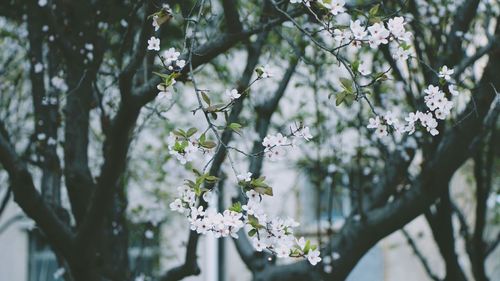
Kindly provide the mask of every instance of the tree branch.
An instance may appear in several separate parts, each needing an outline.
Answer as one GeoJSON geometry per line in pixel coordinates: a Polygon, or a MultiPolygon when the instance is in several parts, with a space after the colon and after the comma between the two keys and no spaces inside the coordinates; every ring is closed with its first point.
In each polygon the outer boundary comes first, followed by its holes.
{"type": "Polygon", "coordinates": [[[458,10],[454,17],[452,26],[448,36],[447,45],[446,50],[451,53],[447,57],[448,61],[444,62],[449,65],[454,64],[461,59],[463,55],[463,51],[461,47],[462,39],[457,32],[461,32],[464,34],[468,31],[470,24],[474,18],[480,1],[478,0],[466,0],[458,9],[458,10]]]}
{"type": "Polygon", "coordinates": [[[147,3],[144,10],[144,15],[140,33],[137,44],[130,60],[130,61],[119,75],[119,86],[122,97],[125,100],[131,97],[132,93],[131,94],[133,78],[137,70],[140,66],[147,52],[147,41],[148,37],[152,34],[151,20],[148,19],[149,15],[153,12],[153,8],[152,1],[146,1],[147,3]]]}
{"type": "Polygon", "coordinates": [[[73,236],[69,228],[63,223],[49,206],[45,203],[33,184],[32,177],[25,164],[17,155],[8,137],[5,132],[7,132],[3,122],[0,121],[1,134],[0,135],[0,162],[9,175],[12,190],[14,195],[14,199],[28,216],[33,219],[45,234],[48,240],[53,247],[66,255],[67,258],[73,256],[72,248],[73,236]]]}
{"type": "Polygon", "coordinates": [[[432,270],[427,260],[414,241],[409,233],[403,228],[401,231],[405,238],[424,268],[429,277],[433,280],[437,281],[441,281],[442,279],[437,276],[432,270]]]}
{"type": "MultiPolygon", "coordinates": [[[[249,167],[249,171],[255,179],[260,176],[262,166],[264,158],[259,152],[263,150],[262,141],[267,134],[272,116],[276,110],[280,101],[284,94],[293,74],[295,72],[299,59],[293,57],[278,87],[271,100],[260,106],[256,106],[257,117],[255,129],[259,135],[259,139],[254,142],[252,150],[252,154],[257,156],[251,158],[249,167]]],[[[264,252],[260,253],[254,250],[247,236],[246,232],[243,229],[238,232],[239,239],[233,239],[236,248],[240,256],[248,269],[254,272],[262,269],[269,255],[264,252]]],[[[237,200],[244,204],[244,199],[241,195],[237,200]]]]}
{"type": "MultiPolygon", "coordinates": [[[[210,61],[219,55],[225,52],[231,48],[255,34],[260,34],[267,31],[273,27],[279,25],[288,19],[284,17],[277,17],[269,20],[256,27],[233,34],[225,33],[197,48],[193,51],[191,65],[192,63],[193,70],[202,65],[210,61]]],[[[156,86],[162,81],[158,76],[154,76],[141,86],[134,91],[140,104],[146,104],[155,98],[158,92],[156,86]]],[[[181,76],[176,80],[183,81],[187,80],[188,66],[181,71],[181,76]]],[[[289,15],[292,17],[296,17],[303,14],[303,9],[291,11],[289,15]]],[[[185,63],[189,66],[189,61],[185,63]]],[[[183,59],[187,59],[185,56],[183,59]]]]}
{"type": "Polygon", "coordinates": [[[222,0],[222,4],[223,6],[226,23],[226,27],[227,27],[229,33],[237,33],[243,30],[243,27],[241,22],[239,18],[239,13],[237,7],[237,0],[222,0]]]}
{"type": "Polygon", "coordinates": [[[197,263],[197,246],[199,235],[194,231],[190,231],[189,237],[186,250],[186,255],[184,264],[173,268],[168,271],[165,275],[160,278],[160,281],[177,281],[189,276],[196,275],[200,274],[201,271],[197,263]]]}
{"type": "Polygon", "coordinates": [[[10,199],[12,192],[11,186],[8,186],[3,198],[0,204],[0,217],[1,217],[7,206],[10,200],[10,199]]]}
{"type": "MultiPolygon", "coordinates": [[[[419,215],[434,202],[442,190],[430,188],[436,186],[445,186],[453,174],[471,155],[471,145],[476,135],[481,135],[485,129],[482,125],[486,118],[488,110],[495,97],[495,92],[490,88],[490,83],[496,87],[500,87],[500,78],[497,74],[498,63],[500,59],[500,53],[495,51],[490,58],[478,87],[473,92],[476,103],[470,102],[460,117],[466,116],[468,112],[475,107],[477,111],[477,117],[465,118],[459,125],[447,129],[433,157],[426,161],[421,173],[413,182],[412,187],[403,193],[393,201],[383,205],[368,212],[364,221],[355,220],[352,216],[348,218],[340,232],[333,237],[329,249],[338,253],[342,258],[333,261],[332,272],[329,276],[330,280],[344,280],[355,265],[368,249],[381,239],[396,230],[401,228],[419,215]]],[[[264,270],[267,280],[287,280],[282,278],[283,270],[274,268],[264,270]]],[[[318,273],[313,270],[302,269],[305,271],[294,272],[294,276],[299,276],[297,280],[308,280],[318,273]]],[[[305,265],[306,261],[294,263],[297,267],[305,265]]],[[[388,189],[395,188],[388,185],[388,189]]]]}

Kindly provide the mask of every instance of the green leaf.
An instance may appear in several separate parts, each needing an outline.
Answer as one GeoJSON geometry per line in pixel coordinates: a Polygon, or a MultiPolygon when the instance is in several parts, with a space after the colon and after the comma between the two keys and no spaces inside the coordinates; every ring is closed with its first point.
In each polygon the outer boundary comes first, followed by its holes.
{"type": "Polygon", "coordinates": [[[348,94],[346,91],[344,91],[342,92],[338,94],[337,93],[336,100],[336,106],[338,106],[343,103],[343,102],[348,94]]]}
{"type": "Polygon", "coordinates": [[[242,206],[240,202],[237,202],[233,204],[229,209],[231,211],[238,212],[238,213],[242,212],[242,206]]]}
{"type": "Polygon", "coordinates": [[[369,18],[369,22],[370,26],[372,24],[381,22],[383,20],[378,16],[374,16],[369,18]]]}
{"type": "Polygon", "coordinates": [[[211,149],[217,146],[217,144],[215,142],[211,141],[206,141],[202,144],[201,144],[204,148],[211,149]]]}
{"type": "Polygon", "coordinates": [[[214,176],[208,175],[210,176],[205,176],[205,181],[212,182],[217,182],[215,181],[219,180],[219,178],[214,176]]]}
{"type": "Polygon", "coordinates": [[[379,6],[381,5],[377,4],[376,5],[372,7],[369,11],[369,17],[374,17],[378,14],[379,8],[379,6]]]}
{"type": "Polygon", "coordinates": [[[168,87],[172,85],[174,79],[178,77],[181,74],[174,72],[173,72],[169,74],[164,74],[157,72],[152,72],[156,75],[162,78],[164,81],[165,86],[168,87]]]}
{"type": "Polygon", "coordinates": [[[237,123],[231,123],[229,126],[230,128],[234,130],[238,130],[242,128],[242,125],[237,123]]]}
{"type": "Polygon", "coordinates": [[[349,93],[352,93],[353,91],[353,84],[352,80],[351,80],[347,78],[339,78],[339,80],[341,84],[343,89],[349,93]]]}
{"type": "Polygon", "coordinates": [[[168,79],[170,75],[168,74],[163,74],[158,72],[154,72],[152,73],[164,79],[168,79]]]}
{"type": "Polygon", "coordinates": [[[206,134],[205,133],[201,134],[201,135],[198,140],[201,145],[203,145],[205,143],[206,139],[206,134]]]}
{"type": "Polygon", "coordinates": [[[348,105],[352,105],[353,101],[354,103],[355,95],[351,94],[348,94],[344,99],[344,102],[348,105]]]}
{"type": "Polygon", "coordinates": [[[412,46],[406,43],[407,42],[402,42],[399,46],[403,48],[403,50],[409,50],[411,47],[412,46]]]}
{"type": "Polygon", "coordinates": [[[351,65],[352,69],[354,72],[358,72],[359,67],[360,63],[360,62],[361,61],[358,60],[354,61],[351,65]]]}
{"type": "Polygon", "coordinates": [[[191,181],[193,180],[186,180],[188,179],[184,180],[187,182],[185,183],[188,187],[193,188],[196,186],[195,182],[191,181]]]}
{"type": "Polygon", "coordinates": [[[238,123],[230,123],[228,127],[234,131],[239,134],[241,131],[242,125],[238,123]]]}
{"type": "Polygon", "coordinates": [[[197,131],[197,129],[193,127],[189,129],[188,130],[186,134],[186,138],[187,136],[188,138],[194,135],[197,131]]]}
{"type": "Polygon", "coordinates": [[[256,68],[255,71],[258,75],[259,77],[262,76],[263,72],[264,74],[263,66],[260,66],[256,68]]]}
{"type": "Polygon", "coordinates": [[[267,187],[256,187],[252,190],[254,190],[258,193],[264,195],[273,196],[273,189],[269,186],[265,186],[267,187]]]}
{"type": "Polygon", "coordinates": [[[184,130],[180,129],[176,130],[173,132],[173,133],[178,136],[185,137],[186,137],[186,132],[184,130]]]}
{"type": "Polygon", "coordinates": [[[309,251],[310,250],[311,244],[310,240],[307,240],[303,250],[303,252],[307,254],[309,251]]]}
{"type": "Polygon", "coordinates": [[[205,101],[210,107],[211,103],[210,99],[206,93],[207,92],[202,91],[201,94],[204,101],[205,101]]]}
{"type": "Polygon", "coordinates": [[[261,229],[265,227],[261,225],[256,217],[252,215],[248,215],[248,221],[250,225],[256,229],[261,229]]]}
{"type": "Polygon", "coordinates": [[[252,230],[248,231],[248,236],[251,237],[255,236],[257,233],[257,229],[253,228],[255,229],[250,229],[252,230]]]}

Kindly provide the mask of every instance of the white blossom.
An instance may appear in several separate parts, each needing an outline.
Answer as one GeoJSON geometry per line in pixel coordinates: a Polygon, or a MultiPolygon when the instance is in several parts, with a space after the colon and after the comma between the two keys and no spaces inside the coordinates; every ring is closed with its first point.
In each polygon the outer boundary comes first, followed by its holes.
{"type": "Polygon", "coordinates": [[[275,135],[269,135],[264,138],[262,144],[268,150],[276,146],[284,146],[289,144],[288,141],[287,137],[282,135],[283,134],[279,133],[275,135]]]}
{"type": "Polygon", "coordinates": [[[155,31],[158,31],[160,27],[159,23],[158,22],[159,17],[158,15],[154,15],[153,18],[152,22],[152,26],[153,26],[155,31]]]}
{"type": "Polygon", "coordinates": [[[347,32],[339,29],[334,29],[333,34],[333,36],[334,40],[340,43],[341,43],[349,37],[351,35],[347,32]]]}
{"type": "Polygon", "coordinates": [[[368,123],[367,128],[375,128],[379,127],[381,123],[380,118],[381,117],[377,116],[374,118],[369,118],[369,125],[368,123]]]}
{"type": "Polygon", "coordinates": [[[298,130],[294,132],[294,136],[297,137],[303,138],[307,141],[308,141],[314,137],[310,134],[310,130],[309,127],[305,126],[307,127],[303,127],[298,130]]]}
{"type": "Polygon", "coordinates": [[[363,61],[359,64],[358,69],[358,70],[362,75],[367,76],[371,74],[371,71],[368,64],[365,62],[363,61]]]}
{"type": "Polygon", "coordinates": [[[388,30],[384,27],[383,23],[376,23],[369,27],[368,26],[368,30],[370,34],[369,39],[368,37],[369,43],[371,48],[375,48],[381,44],[387,44],[388,42],[387,38],[390,34],[388,30]]]}
{"type": "Polygon", "coordinates": [[[287,247],[283,245],[282,245],[277,249],[276,250],[276,254],[278,258],[281,258],[288,257],[290,253],[290,249],[287,247]]]}
{"type": "Polygon", "coordinates": [[[455,86],[456,85],[450,84],[448,87],[449,92],[454,96],[457,96],[459,93],[455,86]]]}
{"type": "Polygon", "coordinates": [[[444,78],[446,81],[450,82],[452,79],[451,75],[455,74],[453,69],[449,69],[445,64],[440,70],[438,75],[440,78],[444,78]]]}
{"type": "Polygon", "coordinates": [[[182,69],[183,68],[185,67],[186,63],[186,61],[184,60],[176,60],[176,66],[182,69]]]}
{"type": "Polygon", "coordinates": [[[170,96],[168,91],[167,88],[168,88],[165,84],[161,83],[157,85],[157,89],[159,90],[159,95],[170,96]]]}
{"type": "Polygon", "coordinates": [[[404,18],[402,17],[395,17],[393,18],[388,20],[387,26],[390,32],[395,38],[399,40],[408,42],[411,38],[411,32],[406,32],[404,25],[406,24],[404,18]]]}
{"type": "Polygon", "coordinates": [[[170,205],[169,206],[172,211],[175,211],[181,213],[181,214],[185,212],[186,209],[184,208],[183,203],[180,199],[176,199],[174,202],[170,203],[170,205]]]}
{"type": "Polygon", "coordinates": [[[355,40],[362,40],[366,37],[367,33],[367,32],[363,26],[361,25],[361,21],[359,20],[352,21],[351,19],[350,25],[350,29],[355,40]]]}
{"type": "Polygon", "coordinates": [[[380,125],[376,128],[375,135],[379,138],[380,138],[384,137],[388,135],[387,126],[385,125],[380,125]]]}
{"type": "Polygon", "coordinates": [[[197,152],[198,148],[194,145],[192,141],[186,140],[179,142],[177,142],[177,140],[176,136],[172,133],[171,132],[169,136],[167,139],[168,146],[170,154],[175,156],[181,164],[185,164],[188,162],[192,161],[194,158],[195,152],[197,152]],[[179,144],[182,148],[183,149],[179,149],[179,144]]]}
{"type": "Polygon", "coordinates": [[[255,250],[259,252],[262,252],[266,247],[266,245],[262,242],[264,241],[259,240],[257,237],[253,237],[252,240],[252,244],[255,250]]]}
{"type": "Polygon", "coordinates": [[[395,113],[389,111],[385,113],[384,118],[387,124],[389,125],[393,125],[397,123],[398,123],[398,121],[395,113]]]}
{"type": "Polygon", "coordinates": [[[153,36],[147,41],[148,45],[147,49],[149,50],[153,50],[158,51],[160,50],[160,39],[153,36]]]}
{"type": "Polygon", "coordinates": [[[394,49],[393,52],[392,57],[397,60],[403,60],[403,61],[408,59],[411,54],[411,51],[408,49],[403,48],[403,47],[400,46],[394,49]]]}
{"type": "Polygon", "coordinates": [[[258,203],[260,200],[260,194],[257,192],[253,190],[250,190],[245,193],[248,198],[250,202],[254,203],[254,202],[258,203]]]}
{"type": "Polygon", "coordinates": [[[243,174],[237,175],[237,179],[240,181],[250,182],[251,181],[252,173],[250,172],[245,173],[247,174],[243,174]]]}
{"type": "Polygon", "coordinates": [[[331,14],[334,15],[334,16],[345,12],[345,7],[344,9],[345,1],[343,0],[330,0],[329,3],[324,2],[326,1],[321,0],[317,1],[322,5],[327,9],[328,9],[331,14]]]}
{"type": "Polygon", "coordinates": [[[309,250],[309,251],[306,256],[308,260],[313,266],[317,264],[317,263],[321,261],[320,252],[317,250],[309,250]]]}
{"type": "Polygon", "coordinates": [[[225,91],[225,95],[232,101],[236,100],[237,99],[242,95],[240,94],[239,94],[237,89],[230,89],[229,91],[229,89],[225,91]]]}
{"type": "MultiPolygon", "coordinates": [[[[176,51],[175,48],[169,48],[168,50],[164,51],[162,56],[165,61],[166,64],[171,64],[172,62],[177,61],[180,55],[180,52],[176,51]]],[[[184,60],[184,64],[185,66],[185,62],[184,60]]],[[[182,66],[182,63],[181,64],[182,66]]]]}

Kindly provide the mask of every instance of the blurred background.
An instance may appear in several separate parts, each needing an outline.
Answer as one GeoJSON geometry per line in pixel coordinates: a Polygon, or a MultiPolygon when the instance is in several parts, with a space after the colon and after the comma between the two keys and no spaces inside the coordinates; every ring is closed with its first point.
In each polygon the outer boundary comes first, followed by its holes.
{"type": "Polygon", "coordinates": [[[304,5],[294,6],[288,1],[97,1],[4,1],[0,5],[0,119],[1,123],[0,180],[0,281],[42,281],[73,280],[69,273],[74,264],[97,263],[104,273],[98,280],[196,280],[217,281],[256,280],[441,281],[500,280],[500,196],[498,118],[500,2],[493,0],[375,1],[346,1],[346,11],[333,19],[316,11],[344,29],[354,17],[363,18],[377,4],[379,9],[365,20],[385,19],[394,14],[404,16],[415,39],[408,43],[415,58],[396,62],[386,45],[379,48],[348,46],[340,52],[352,66],[357,64],[356,82],[366,86],[369,104],[361,97],[338,101],[343,78],[350,73],[332,53],[325,52],[311,38],[327,46],[340,45],[304,5]],[[186,60],[191,45],[195,50],[193,60],[198,88],[206,91],[215,104],[226,101],[225,90],[234,88],[249,93],[229,111],[217,113],[214,121],[228,137],[227,145],[249,153],[262,149],[261,141],[267,134],[288,133],[301,123],[311,128],[312,141],[298,143],[277,161],[244,155],[235,149],[225,149],[219,166],[207,166],[219,176],[210,207],[224,211],[241,193],[232,169],[264,176],[275,193],[262,202],[268,215],[292,218],[300,223],[294,235],[309,238],[321,247],[323,262],[313,269],[292,258],[274,259],[230,238],[217,239],[203,234],[193,245],[187,217],[170,211],[169,204],[177,197],[177,187],[192,176],[191,168],[202,169],[219,151],[199,153],[184,167],[169,151],[167,138],[174,129],[196,127],[200,133],[208,129],[190,80],[182,69],[177,83],[166,93],[158,93],[154,71],[163,71],[158,56],[145,50],[145,39],[154,31],[149,15],[159,11],[169,15],[156,35],[162,40],[161,49],[176,48],[186,60]],[[374,112],[391,112],[400,116],[422,107],[423,90],[431,83],[440,83],[434,72],[445,64],[455,69],[459,96],[453,97],[454,107],[451,117],[440,124],[440,134],[434,139],[423,129],[410,136],[391,135],[381,139],[366,127],[374,112]],[[76,238],[97,190],[103,189],[107,169],[118,169],[113,191],[96,217],[96,234],[77,241],[83,246],[66,251],[55,244],[66,236],[50,236],[52,224],[42,224],[56,217],[76,238]],[[254,81],[258,76],[254,69],[265,64],[273,74],[270,79],[254,81]],[[234,115],[242,129],[231,133],[224,123],[234,115]],[[138,96],[136,108],[127,103],[126,91],[138,96]],[[125,138],[128,153],[112,154],[125,138]],[[123,116],[134,118],[129,127],[119,127],[123,116]],[[36,193],[18,183],[30,178],[36,193]],[[279,275],[301,271],[294,280],[279,275]],[[199,22],[197,32],[187,23],[199,22]],[[87,260],[87,249],[94,251],[87,260]],[[194,255],[194,266],[188,262],[194,255]]]}

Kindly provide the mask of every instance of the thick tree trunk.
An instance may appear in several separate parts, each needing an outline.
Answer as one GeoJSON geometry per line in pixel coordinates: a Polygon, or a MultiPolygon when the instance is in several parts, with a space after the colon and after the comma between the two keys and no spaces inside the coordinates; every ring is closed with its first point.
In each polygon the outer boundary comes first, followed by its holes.
{"type": "Polygon", "coordinates": [[[120,192],[117,193],[102,224],[99,239],[96,241],[86,241],[89,245],[86,256],[76,257],[79,261],[71,269],[75,281],[123,281],[130,280],[130,269],[128,252],[129,244],[129,232],[126,220],[125,213],[127,205],[126,197],[124,195],[123,188],[119,188],[120,192]]]}
{"type": "Polygon", "coordinates": [[[118,191],[115,195],[112,208],[105,220],[105,224],[103,242],[101,246],[102,250],[102,259],[104,271],[111,280],[130,280],[130,273],[128,252],[129,244],[128,228],[126,220],[125,213],[127,206],[127,201],[124,192],[124,188],[117,188],[118,191]]]}
{"type": "Polygon", "coordinates": [[[473,275],[476,281],[485,281],[489,280],[486,274],[485,267],[485,263],[486,255],[485,257],[486,245],[483,236],[486,223],[486,202],[490,191],[490,187],[484,176],[485,165],[483,157],[485,149],[482,145],[480,149],[474,158],[474,174],[476,182],[476,214],[474,230],[470,244],[470,255],[473,275]]]}
{"type": "Polygon", "coordinates": [[[430,226],[435,240],[445,263],[446,269],[446,275],[443,281],[466,281],[467,279],[458,261],[458,256],[455,250],[455,239],[452,221],[452,214],[451,203],[449,193],[449,188],[442,188],[443,192],[438,203],[436,203],[436,212],[432,213],[429,209],[425,215],[430,226]]]}

